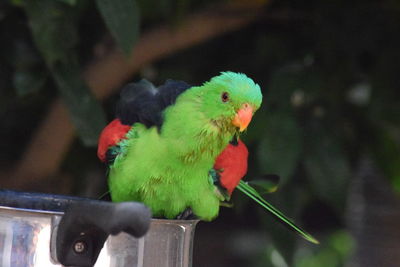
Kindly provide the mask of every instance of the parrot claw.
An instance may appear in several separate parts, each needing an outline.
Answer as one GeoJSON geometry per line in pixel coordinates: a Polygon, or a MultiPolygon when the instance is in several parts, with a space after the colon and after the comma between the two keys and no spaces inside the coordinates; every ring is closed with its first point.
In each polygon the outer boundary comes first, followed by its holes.
{"type": "Polygon", "coordinates": [[[216,185],[214,191],[217,196],[218,197],[220,201],[229,201],[230,199],[230,195],[226,189],[225,189],[221,186],[220,185],[216,185]]]}
{"type": "Polygon", "coordinates": [[[198,219],[196,215],[193,212],[191,208],[188,208],[186,209],[180,214],[175,218],[178,220],[189,220],[198,219]]]}
{"type": "Polygon", "coordinates": [[[230,195],[226,189],[220,184],[220,180],[221,176],[220,173],[221,173],[225,170],[221,169],[216,169],[212,168],[211,170],[210,168],[209,175],[210,183],[214,185],[215,186],[215,190],[214,191],[218,198],[222,201],[230,200],[230,195]]]}
{"type": "Polygon", "coordinates": [[[220,202],[220,206],[223,207],[231,208],[235,205],[234,204],[230,202],[227,202],[223,201],[225,202],[220,202]]]}

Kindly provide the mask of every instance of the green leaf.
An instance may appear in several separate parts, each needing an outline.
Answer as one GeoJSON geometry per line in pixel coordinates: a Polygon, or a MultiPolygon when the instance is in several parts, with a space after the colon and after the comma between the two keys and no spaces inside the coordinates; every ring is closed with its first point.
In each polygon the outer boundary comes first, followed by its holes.
{"type": "Polygon", "coordinates": [[[59,61],[68,60],[70,51],[73,51],[78,42],[77,21],[78,9],[63,4],[57,1],[45,0],[37,0],[35,1],[29,1],[25,3],[25,10],[29,17],[29,22],[35,43],[37,47],[44,57],[47,64],[50,65],[54,64],[59,61]]]}
{"type": "Polygon", "coordinates": [[[139,10],[136,1],[132,0],[115,0],[111,1],[107,0],[96,0],[97,5],[100,12],[108,28],[111,32],[114,37],[122,50],[128,55],[131,53],[133,46],[136,41],[138,37],[139,27],[139,10]]]}
{"type": "Polygon", "coordinates": [[[301,132],[293,116],[282,113],[277,113],[275,114],[271,114],[266,118],[265,125],[265,132],[263,138],[260,143],[258,149],[258,156],[260,167],[262,173],[271,173],[279,175],[281,178],[281,183],[284,184],[288,182],[296,169],[302,148],[302,139],[301,132]]]}
{"type": "Polygon", "coordinates": [[[275,192],[278,188],[279,180],[279,176],[275,175],[263,175],[263,176],[256,179],[252,179],[251,181],[248,181],[248,184],[255,188],[260,194],[266,194],[275,192]]]}
{"type": "Polygon", "coordinates": [[[67,4],[72,6],[76,4],[77,2],[77,0],[57,0],[59,1],[67,4]]]}
{"type": "Polygon", "coordinates": [[[349,258],[354,250],[354,241],[349,233],[342,230],[340,230],[329,235],[326,239],[321,242],[321,246],[309,248],[305,247],[303,253],[298,253],[295,260],[296,264],[295,267],[321,267],[319,266],[330,267],[345,266],[349,258]]]}
{"type": "Polygon", "coordinates": [[[73,63],[64,63],[56,66],[52,69],[52,73],[62,97],[69,110],[72,120],[79,133],[80,136],[83,142],[86,146],[96,146],[98,139],[100,133],[106,124],[105,114],[101,106],[91,93],[89,89],[80,77],[80,69],[78,65],[72,62],[73,63]]]}
{"type": "Polygon", "coordinates": [[[25,95],[39,91],[44,85],[46,81],[48,76],[48,72],[42,58],[39,54],[36,49],[23,39],[14,42],[13,45],[15,50],[12,56],[12,63],[15,70],[13,77],[13,84],[19,96],[25,96],[25,95]]]}
{"type": "Polygon", "coordinates": [[[37,71],[33,70],[23,70],[19,71],[15,71],[13,79],[14,87],[16,88],[18,96],[23,96],[39,91],[44,85],[46,81],[47,75],[46,71],[41,70],[37,71]]]}
{"type": "Polygon", "coordinates": [[[400,142],[394,137],[399,136],[400,129],[395,130],[395,128],[392,129],[381,125],[380,127],[376,127],[375,141],[370,143],[369,146],[373,153],[375,161],[385,175],[389,180],[395,190],[400,194],[400,142]]]}
{"type": "Polygon", "coordinates": [[[347,191],[347,184],[350,178],[351,173],[347,157],[343,152],[340,144],[336,139],[333,134],[326,129],[318,128],[308,128],[306,134],[306,145],[304,151],[304,163],[308,178],[317,195],[322,199],[329,203],[339,211],[343,209],[347,191]]]}
{"type": "Polygon", "coordinates": [[[12,0],[9,2],[13,5],[18,6],[23,6],[23,1],[25,0],[12,0]]]}
{"type": "Polygon", "coordinates": [[[97,144],[98,137],[102,129],[105,125],[105,114],[100,104],[94,97],[84,82],[81,76],[81,70],[77,58],[75,47],[78,41],[77,26],[77,21],[80,11],[77,6],[72,7],[57,1],[45,0],[38,0],[26,2],[25,9],[29,19],[34,41],[38,49],[41,53],[63,99],[69,111],[72,120],[84,144],[88,146],[93,146],[97,144]]]}
{"type": "MultiPolygon", "coordinates": [[[[22,6],[27,2],[30,0],[11,0],[11,3],[17,6],[22,6]]],[[[61,3],[67,4],[72,6],[77,4],[77,0],[57,0],[61,3]]]]}

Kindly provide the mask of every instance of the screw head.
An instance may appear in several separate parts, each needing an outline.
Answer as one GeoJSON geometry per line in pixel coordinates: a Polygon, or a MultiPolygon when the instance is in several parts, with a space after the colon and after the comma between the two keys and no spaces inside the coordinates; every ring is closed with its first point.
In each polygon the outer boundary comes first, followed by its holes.
{"type": "Polygon", "coordinates": [[[74,251],[75,252],[79,254],[84,253],[86,251],[87,247],[86,243],[83,241],[79,241],[75,242],[75,243],[73,247],[74,251]]]}

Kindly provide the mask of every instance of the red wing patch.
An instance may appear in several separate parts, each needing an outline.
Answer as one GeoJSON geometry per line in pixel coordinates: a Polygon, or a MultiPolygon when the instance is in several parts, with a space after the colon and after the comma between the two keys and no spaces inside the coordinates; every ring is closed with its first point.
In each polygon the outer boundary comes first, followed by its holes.
{"type": "Polygon", "coordinates": [[[120,120],[119,119],[115,119],[107,125],[103,130],[100,135],[98,145],[97,155],[99,159],[103,162],[107,161],[106,160],[106,155],[107,151],[110,147],[114,146],[119,143],[123,138],[124,140],[127,133],[131,128],[131,126],[122,124],[120,120]]]}
{"type": "Polygon", "coordinates": [[[218,171],[221,170],[220,175],[220,184],[231,194],[240,181],[244,176],[247,172],[247,166],[248,152],[247,148],[244,143],[240,139],[237,146],[230,144],[225,148],[217,158],[213,168],[218,171]]]}

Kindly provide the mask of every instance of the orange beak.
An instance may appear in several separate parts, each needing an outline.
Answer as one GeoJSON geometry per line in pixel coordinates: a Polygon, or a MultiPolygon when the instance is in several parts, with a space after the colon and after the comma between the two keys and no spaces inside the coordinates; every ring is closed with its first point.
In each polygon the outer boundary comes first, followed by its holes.
{"type": "Polygon", "coordinates": [[[248,103],[242,105],[241,109],[238,110],[232,122],[233,125],[239,128],[240,133],[241,132],[245,130],[249,124],[252,118],[253,113],[253,109],[248,103]]]}

